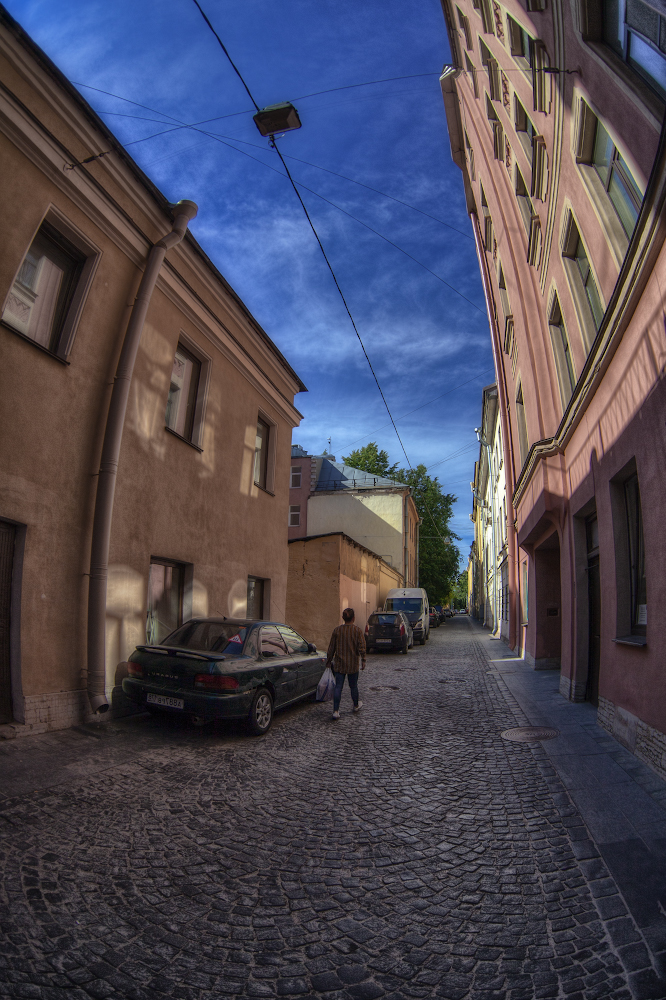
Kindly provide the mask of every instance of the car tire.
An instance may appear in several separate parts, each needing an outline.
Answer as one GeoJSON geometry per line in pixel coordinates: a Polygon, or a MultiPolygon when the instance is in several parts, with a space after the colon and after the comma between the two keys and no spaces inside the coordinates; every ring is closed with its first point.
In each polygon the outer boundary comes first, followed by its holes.
{"type": "Polygon", "coordinates": [[[408,640],[405,640],[405,642],[402,647],[401,651],[403,654],[407,654],[409,646],[408,645],[408,640]]]}
{"type": "Polygon", "coordinates": [[[421,637],[419,640],[420,645],[425,645],[425,637],[421,637]]]}
{"type": "Polygon", "coordinates": [[[273,699],[269,691],[264,687],[259,687],[255,693],[248,717],[248,725],[252,735],[259,736],[265,734],[269,729],[272,723],[273,717],[273,699]]]}

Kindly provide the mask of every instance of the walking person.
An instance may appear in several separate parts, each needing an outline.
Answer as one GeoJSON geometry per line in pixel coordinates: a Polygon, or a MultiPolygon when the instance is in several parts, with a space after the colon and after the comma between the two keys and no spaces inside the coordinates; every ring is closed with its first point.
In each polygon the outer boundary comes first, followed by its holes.
{"type": "Polygon", "coordinates": [[[339,709],[345,677],[347,676],[355,713],[362,708],[363,702],[359,700],[358,686],[359,666],[359,656],[361,661],[361,669],[364,670],[366,665],[366,646],[363,631],[354,624],[355,614],[353,608],[347,608],[342,612],[343,624],[338,626],[333,630],[327,654],[326,667],[331,666],[335,676],[334,709],[332,718],[336,720],[340,718],[339,709]]]}

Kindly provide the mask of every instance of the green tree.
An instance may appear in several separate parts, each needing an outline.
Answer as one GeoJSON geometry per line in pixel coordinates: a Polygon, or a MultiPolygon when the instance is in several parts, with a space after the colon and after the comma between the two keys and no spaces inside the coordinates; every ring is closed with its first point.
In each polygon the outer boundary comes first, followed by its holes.
{"type": "Polygon", "coordinates": [[[418,514],[421,519],[419,547],[419,584],[427,591],[431,604],[448,604],[458,576],[460,552],[454,542],[459,537],[450,530],[449,523],[453,514],[453,505],[457,498],[452,494],[445,493],[437,478],[428,476],[426,466],[421,464],[414,469],[398,469],[395,475],[397,480],[410,486],[418,514]]]}
{"type": "Polygon", "coordinates": [[[452,604],[455,609],[462,609],[467,607],[468,599],[468,570],[463,570],[459,575],[453,590],[452,600],[452,604]]]}
{"type": "Polygon", "coordinates": [[[366,471],[371,474],[392,479],[395,478],[398,467],[397,463],[389,467],[389,454],[384,450],[379,450],[376,442],[370,442],[365,446],[352,452],[347,456],[342,456],[342,461],[347,465],[353,468],[366,471]]]}

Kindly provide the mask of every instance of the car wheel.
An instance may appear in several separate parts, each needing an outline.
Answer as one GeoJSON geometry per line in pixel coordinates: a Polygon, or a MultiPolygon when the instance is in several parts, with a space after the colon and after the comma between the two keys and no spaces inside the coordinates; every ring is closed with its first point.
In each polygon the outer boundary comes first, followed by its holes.
{"type": "Polygon", "coordinates": [[[267,689],[262,687],[257,690],[253,699],[248,718],[248,722],[250,730],[253,735],[261,735],[267,732],[271,725],[273,718],[273,699],[270,693],[267,689]]]}
{"type": "Polygon", "coordinates": [[[425,637],[421,637],[419,640],[420,645],[425,645],[425,637]]]}
{"type": "Polygon", "coordinates": [[[401,651],[404,655],[408,653],[408,640],[405,640],[405,641],[402,647],[401,651]]]}

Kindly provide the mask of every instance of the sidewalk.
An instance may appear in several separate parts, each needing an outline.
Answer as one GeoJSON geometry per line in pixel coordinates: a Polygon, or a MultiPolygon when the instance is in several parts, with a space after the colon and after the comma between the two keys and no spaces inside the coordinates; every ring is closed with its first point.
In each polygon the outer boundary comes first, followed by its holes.
{"type": "MultiPolygon", "coordinates": [[[[589,871],[604,864],[616,881],[627,907],[641,931],[658,968],[666,975],[666,783],[597,724],[595,707],[588,703],[571,703],[559,694],[559,671],[535,671],[509,651],[504,641],[491,636],[473,620],[472,628],[483,644],[498,674],[498,683],[504,684],[525,718],[524,725],[547,726],[559,730],[560,735],[541,744],[589,830],[591,839],[574,843],[575,853],[589,871]]],[[[637,965],[645,963],[641,943],[628,940],[617,944],[633,944],[637,965]]]]}

